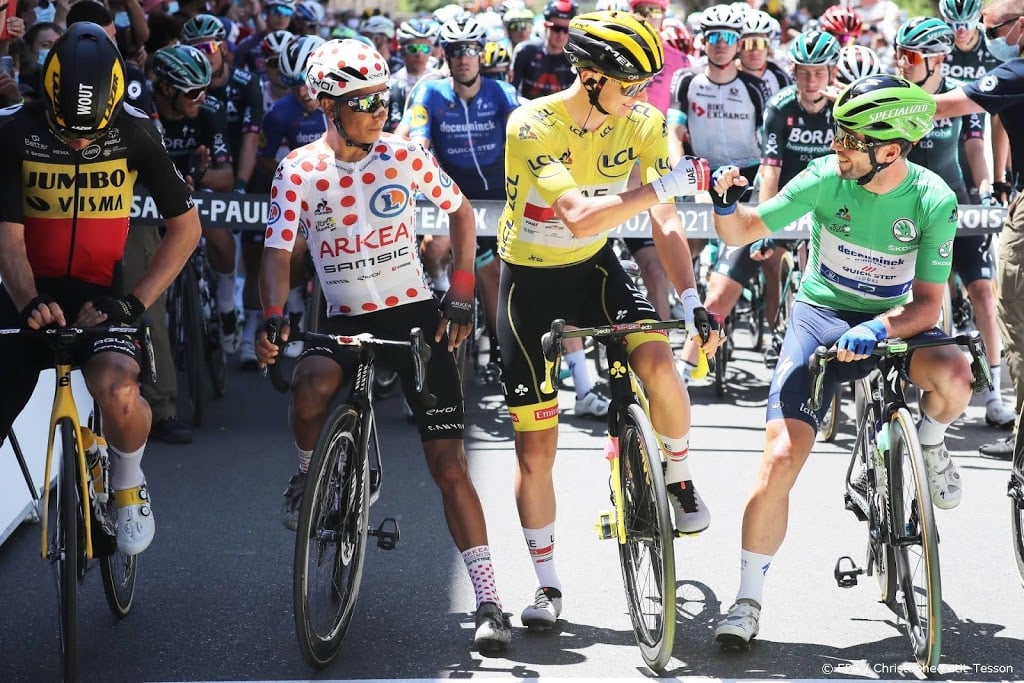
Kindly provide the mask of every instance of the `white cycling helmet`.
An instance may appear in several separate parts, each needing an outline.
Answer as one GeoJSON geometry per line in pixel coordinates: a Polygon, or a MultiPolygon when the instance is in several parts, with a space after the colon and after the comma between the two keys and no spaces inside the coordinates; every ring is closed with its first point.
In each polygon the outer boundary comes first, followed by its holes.
{"type": "Polygon", "coordinates": [[[741,31],[741,35],[745,36],[750,35],[763,35],[769,37],[773,35],[774,31],[773,18],[766,12],[759,10],[748,9],[745,13],[745,17],[741,31]]]}
{"type": "Polygon", "coordinates": [[[376,15],[368,18],[359,25],[358,33],[369,36],[380,34],[388,38],[389,40],[394,38],[396,28],[394,22],[388,18],[380,15],[376,15]]]}
{"type": "Polygon", "coordinates": [[[882,73],[883,69],[880,59],[874,51],[865,46],[859,45],[848,45],[840,49],[836,73],[836,82],[842,85],[847,85],[863,77],[876,75],[882,73]]]}
{"type": "Polygon", "coordinates": [[[418,39],[427,40],[431,43],[436,42],[440,27],[438,23],[431,19],[421,19],[417,18],[402,22],[397,29],[397,36],[400,44],[404,44],[418,39]]]}
{"type": "Polygon", "coordinates": [[[441,27],[438,40],[442,47],[452,44],[461,43],[477,43],[482,47],[486,44],[487,29],[471,15],[465,14],[445,22],[441,27]]]}
{"type": "Polygon", "coordinates": [[[287,85],[298,86],[305,82],[305,74],[308,61],[314,51],[326,42],[318,36],[307,35],[298,37],[291,41],[280,55],[279,64],[281,80],[287,85]]]}
{"type": "Polygon", "coordinates": [[[705,32],[720,30],[726,30],[738,33],[743,29],[746,11],[736,6],[720,4],[709,7],[700,14],[700,31],[705,32]]]}
{"type": "Polygon", "coordinates": [[[336,97],[375,85],[388,84],[390,77],[390,73],[387,63],[377,50],[361,41],[353,39],[327,41],[319,46],[309,58],[306,70],[306,83],[310,93],[314,97],[321,95],[336,97]]]}

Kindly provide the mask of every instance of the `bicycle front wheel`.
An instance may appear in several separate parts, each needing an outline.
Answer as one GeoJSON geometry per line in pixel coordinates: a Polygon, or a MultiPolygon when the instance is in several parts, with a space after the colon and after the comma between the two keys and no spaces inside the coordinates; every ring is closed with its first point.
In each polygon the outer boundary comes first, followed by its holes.
{"type": "Polygon", "coordinates": [[[659,445],[648,417],[638,405],[629,406],[621,427],[619,465],[626,539],[619,547],[620,563],[627,596],[627,604],[638,644],[645,662],[653,671],[662,672],[671,657],[674,641],[676,605],[675,596],[674,529],[665,489],[659,445]]]}
{"type": "Polygon", "coordinates": [[[178,275],[181,281],[181,303],[184,347],[182,355],[183,367],[178,369],[184,371],[190,405],[190,420],[196,428],[201,425],[205,409],[204,364],[205,360],[206,338],[197,274],[194,266],[190,260],[178,275]]]}
{"type": "Polygon", "coordinates": [[[941,611],[942,605],[937,533],[925,463],[912,418],[907,408],[900,408],[890,422],[890,447],[888,467],[890,506],[892,516],[891,527],[897,541],[891,549],[894,555],[898,584],[898,598],[917,662],[924,668],[936,666],[940,659],[942,634],[941,611]]]}
{"type": "Polygon", "coordinates": [[[49,540],[49,556],[54,568],[58,586],[61,638],[65,681],[74,681],[77,675],[77,590],[80,572],[84,570],[84,522],[80,500],[78,469],[78,444],[75,425],[69,418],[62,418],[58,423],[62,449],[60,477],[56,484],[56,505],[49,540]]]}
{"type": "Polygon", "coordinates": [[[368,527],[369,498],[366,453],[360,448],[358,434],[360,415],[353,407],[344,406],[334,413],[322,431],[310,463],[298,522],[294,563],[293,598],[296,628],[301,652],[308,663],[317,668],[323,668],[336,657],[352,619],[361,581],[368,527]]]}

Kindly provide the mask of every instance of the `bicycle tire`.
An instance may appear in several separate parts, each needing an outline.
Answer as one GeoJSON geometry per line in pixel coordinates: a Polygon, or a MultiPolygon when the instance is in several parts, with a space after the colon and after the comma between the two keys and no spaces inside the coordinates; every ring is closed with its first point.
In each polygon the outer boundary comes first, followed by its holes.
{"type": "Polygon", "coordinates": [[[1014,449],[1008,493],[1010,498],[1011,526],[1013,537],[1013,549],[1018,572],[1024,586],[1024,439],[1020,436],[1020,430],[1024,425],[1024,417],[1019,416],[1014,444],[1014,449]]]}
{"type": "Polygon", "coordinates": [[[137,555],[127,555],[116,549],[114,552],[100,559],[101,578],[107,603],[114,616],[120,619],[126,617],[131,610],[135,590],[137,571],[137,555]]]}
{"type": "Polygon", "coordinates": [[[820,424],[817,436],[817,441],[830,443],[834,441],[838,431],[838,425],[841,419],[840,413],[842,385],[838,385],[832,397],[827,411],[820,424]]]}
{"type": "Polygon", "coordinates": [[[752,350],[756,352],[764,351],[764,333],[765,310],[764,289],[762,284],[763,270],[759,269],[758,274],[754,276],[751,287],[752,296],[750,313],[751,315],[750,323],[752,336],[752,350]]]}
{"type": "Polygon", "coordinates": [[[204,321],[197,274],[194,264],[189,260],[179,275],[181,282],[181,299],[184,346],[183,353],[183,370],[188,390],[189,410],[191,423],[197,427],[201,426],[205,411],[205,388],[203,384],[206,341],[206,327],[204,321]]]}
{"type": "Polygon", "coordinates": [[[323,668],[336,657],[352,619],[361,581],[368,530],[369,494],[366,453],[361,444],[359,431],[360,413],[351,406],[343,406],[334,412],[320,435],[310,463],[296,533],[293,584],[293,603],[297,635],[302,656],[312,667],[323,668]],[[319,614],[318,603],[326,600],[325,614],[319,614]]]}
{"type": "Polygon", "coordinates": [[[197,288],[201,280],[203,286],[200,290],[200,301],[205,333],[204,346],[206,365],[215,398],[221,398],[226,394],[227,372],[227,358],[220,342],[220,325],[219,316],[216,310],[215,293],[213,288],[214,274],[208,260],[204,257],[202,261],[202,279],[197,281],[197,288]]]}
{"type": "Polygon", "coordinates": [[[726,318],[726,338],[718,347],[715,352],[714,359],[714,385],[715,393],[718,398],[724,397],[726,390],[726,371],[730,352],[729,347],[732,342],[732,331],[731,327],[732,321],[726,318]]]}
{"type": "Polygon", "coordinates": [[[619,438],[620,454],[618,459],[626,534],[625,543],[619,543],[620,565],[627,597],[627,604],[637,642],[645,663],[655,672],[663,672],[672,654],[674,642],[676,606],[675,595],[674,528],[664,483],[659,445],[648,417],[638,405],[632,403],[624,416],[619,438]]]}
{"type": "Polygon", "coordinates": [[[901,543],[893,548],[900,596],[899,600],[916,661],[925,671],[937,665],[941,655],[942,633],[941,609],[942,605],[937,533],[930,489],[921,447],[909,411],[901,407],[890,420],[890,447],[888,463],[889,491],[892,529],[902,536],[918,539],[916,543],[901,543]]]}
{"type": "Polygon", "coordinates": [[[61,418],[58,423],[62,449],[60,478],[56,484],[57,500],[55,523],[52,527],[49,552],[51,561],[55,564],[58,582],[59,610],[64,677],[64,681],[75,681],[77,676],[77,590],[81,572],[84,571],[84,522],[80,497],[78,471],[78,446],[76,425],[68,418],[61,418]]]}

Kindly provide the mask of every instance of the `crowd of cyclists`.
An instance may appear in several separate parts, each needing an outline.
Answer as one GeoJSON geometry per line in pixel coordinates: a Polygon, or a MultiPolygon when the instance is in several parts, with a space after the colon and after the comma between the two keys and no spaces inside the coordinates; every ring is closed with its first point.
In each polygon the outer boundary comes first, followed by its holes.
{"type": "MultiPolygon", "coordinates": [[[[686,346],[676,359],[663,334],[638,335],[628,341],[632,364],[651,398],[652,421],[667,458],[666,488],[679,534],[701,533],[712,518],[690,475],[689,380],[700,353],[712,354],[722,339],[706,323],[733,310],[750,278],[764,268],[768,320],[778,306],[779,264],[791,244],[771,234],[810,211],[814,221],[794,333],[764,357],[773,369],[761,486],[747,503],[738,598],[715,633],[722,644],[744,646],[757,634],[765,574],[785,532],[785,501],[823,416],[804,409],[807,348],[838,342],[851,377],[866,370],[876,341],[930,331],[953,269],[967,292],[995,380],[985,399],[987,424],[1010,429],[1019,413],[1001,399],[1001,343],[989,236],[955,236],[957,204],[1004,205],[1014,193],[1010,147],[1000,119],[981,112],[935,119],[934,95],[953,92],[1019,54],[994,54],[979,0],[939,0],[940,17],[906,17],[888,0],[831,6],[820,16],[776,16],[741,1],[683,14],[666,0],[601,0],[588,12],[573,0],[550,0],[536,9],[519,0],[469,9],[454,4],[400,21],[378,13],[331,12],[316,0],[235,3],[153,0],[81,1],[28,9],[6,20],[0,88],[0,148],[21,150],[0,162],[0,325],[6,327],[131,322],[148,309],[159,357],[168,337],[161,295],[201,238],[191,193],[209,191],[267,195],[269,224],[236,235],[213,224],[201,229],[214,275],[220,346],[246,371],[297,356],[290,410],[298,464],[285,492],[281,522],[294,530],[315,438],[353,365],[334,348],[285,345],[290,317],[305,312],[310,273],[319,280],[326,303],[320,331],[404,338],[412,326],[433,332],[429,384],[440,400],[430,411],[415,400],[408,362],[396,357],[380,370],[380,390],[400,385],[477,598],[475,647],[499,652],[510,645],[510,623],[498,594],[483,512],[465,462],[462,382],[452,352],[471,332],[479,296],[504,392],[515,437],[517,506],[538,586],[520,619],[529,628],[550,629],[560,617],[564,597],[554,561],[558,395],[542,392],[540,335],[557,316],[585,325],[679,317],[689,324],[686,346]],[[129,196],[136,174],[161,208],[164,227],[127,225],[130,200],[95,212],[87,197],[102,190],[94,166],[129,196]],[[673,204],[678,197],[712,202],[722,246],[708,273],[697,268],[705,241],[686,239],[673,204]],[[448,236],[415,234],[415,201],[430,201],[450,218],[448,236]],[[652,234],[612,249],[606,232],[643,211],[650,211],[652,234]],[[475,237],[473,200],[504,202],[495,237],[475,237]],[[54,201],[60,173],[77,175],[73,206],[54,201]],[[639,264],[642,292],[621,267],[622,252],[639,264]],[[866,196],[883,198],[871,214],[887,235],[873,236],[866,196]],[[386,249],[389,268],[362,273],[386,249]]],[[[144,551],[154,536],[154,515],[140,463],[147,439],[190,444],[192,427],[177,417],[175,371],[138,390],[137,352],[114,333],[92,339],[78,351],[89,387],[106,415],[117,489],[125,489],[117,539],[127,553],[144,551]]],[[[935,505],[954,508],[962,497],[961,479],[942,437],[970,399],[961,357],[938,351],[921,354],[910,375],[924,391],[921,431],[935,505]]],[[[5,435],[29,396],[44,361],[14,364],[26,354],[2,343],[0,374],[9,389],[0,400],[0,433],[5,435]]],[[[581,342],[564,349],[578,416],[602,418],[609,412],[581,342]]],[[[998,441],[982,453],[1009,458],[1009,446],[998,441]]]]}

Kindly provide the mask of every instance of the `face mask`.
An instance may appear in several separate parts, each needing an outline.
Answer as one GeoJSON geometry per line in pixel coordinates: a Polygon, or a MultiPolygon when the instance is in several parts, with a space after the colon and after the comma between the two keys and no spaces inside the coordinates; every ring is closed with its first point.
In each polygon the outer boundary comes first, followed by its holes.
{"type": "Polygon", "coordinates": [[[1020,47],[1016,44],[1010,45],[1007,41],[1006,37],[991,39],[986,36],[985,39],[986,48],[992,56],[1002,62],[1006,62],[1018,58],[1021,52],[1020,47]]]}
{"type": "Polygon", "coordinates": [[[117,12],[114,16],[114,21],[115,27],[120,28],[128,28],[131,22],[129,16],[127,12],[121,11],[123,12],[117,12]]]}
{"type": "Polygon", "coordinates": [[[42,68],[51,49],[47,48],[39,51],[37,59],[37,66],[42,68]]]}
{"type": "Polygon", "coordinates": [[[48,22],[53,22],[56,11],[56,6],[54,3],[50,3],[47,7],[37,6],[35,10],[36,20],[37,23],[48,22]]]}
{"type": "Polygon", "coordinates": [[[175,1],[168,2],[167,13],[173,15],[179,11],[179,3],[175,1]]]}

